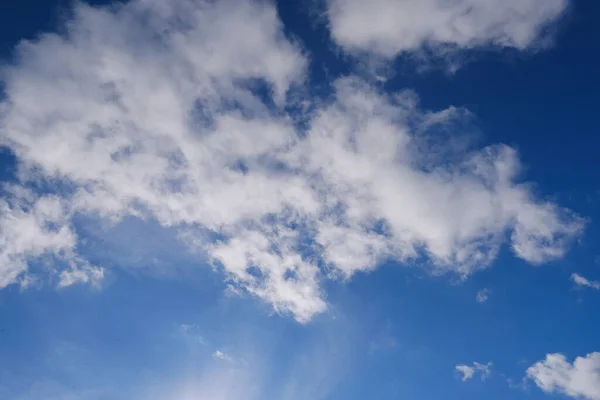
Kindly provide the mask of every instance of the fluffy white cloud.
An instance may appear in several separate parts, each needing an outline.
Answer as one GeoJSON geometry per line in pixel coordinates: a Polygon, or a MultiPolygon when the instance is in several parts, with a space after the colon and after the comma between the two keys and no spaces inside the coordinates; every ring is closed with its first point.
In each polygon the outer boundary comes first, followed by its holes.
{"type": "Polygon", "coordinates": [[[484,303],[488,300],[490,292],[489,289],[485,288],[477,292],[476,297],[476,301],[479,303],[484,303]]]}
{"type": "Polygon", "coordinates": [[[77,236],[70,225],[70,212],[68,204],[56,195],[38,195],[28,190],[14,186],[7,186],[4,198],[0,200],[0,288],[17,281],[25,288],[35,281],[34,276],[26,274],[32,265],[27,264],[37,261],[37,269],[60,273],[57,284],[60,288],[76,283],[89,283],[94,286],[98,286],[104,275],[104,269],[93,266],[78,256],[76,250],[77,236]],[[57,271],[57,266],[65,268],[57,271]]]}
{"type": "Polygon", "coordinates": [[[539,388],[548,393],[555,392],[561,393],[574,398],[582,398],[590,400],[596,400],[600,399],[600,352],[591,353],[584,357],[577,357],[572,364],[568,361],[564,355],[556,353],[547,355],[545,360],[537,362],[527,370],[527,377],[534,381],[539,388]]]}
{"type": "Polygon", "coordinates": [[[24,225],[2,223],[0,282],[3,287],[28,273],[27,261],[47,254],[64,257],[69,267],[58,272],[61,284],[97,280],[103,275],[77,254],[78,238],[72,220],[78,216],[119,222],[126,216],[155,219],[161,226],[178,229],[186,242],[206,255],[223,271],[231,284],[271,303],[277,312],[290,312],[301,323],[327,308],[321,280],[352,277],[356,272],[374,269],[383,260],[411,261],[428,257],[426,264],[434,273],[454,272],[464,276],[490,265],[507,236],[515,255],[536,264],[563,256],[572,237],[582,230],[582,220],[556,205],[534,197],[528,184],[516,180],[521,166],[515,150],[502,144],[475,150],[456,145],[462,133],[455,130],[469,113],[455,108],[433,112],[420,110],[414,93],[385,94],[353,77],[336,80],[330,100],[305,98],[296,90],[304,79],[307,56],[284,36],[274,6],[250,1],[136,0],[108,9],[79,5],[63,36],[50,34],[19,46],[17,62],[3,69],[6,97],[1,105],[0,140],[14,151],[20,161],[19,183],[25,187],[44,181],[52,194],[30,193],[32,207],[3,205],[2,218],[24,225]]]}
{"type": "Polygon", "coordinates": [[[492,45],[525,49],[536,44],[541,37],[543,28],[557,19],[567,8],[569,0],[374,0],[370,1],[356,0],[328,0],[328,15],[332,37],[337,43],[350,52],[370,52],[385,57],[392,57],[402,52],[416,50],[424,46],[442,46],[448,48],[472,48],[478,46],[492,45]]]}
{"type": "Polygon", "coordinates": [[[473,362],[473,366],[463,365],[458,365],[454,368],[463,375],[461,379],[464,383],[465,382],[473,378],[476,373],[478,373],[481,375],[481,379],[484,380],[490,376],[491,372],[492,363],[490,362],[486,364],[481,364],[477,362],[473,362]]]}
{"type": "Polygon", "coordinates": [[[582,287],[588,287],[593,289],[600,290],[600,281],[591,281],[584,277],[576,273],[571,274],[571,279],[577,286],[582,287]]]}

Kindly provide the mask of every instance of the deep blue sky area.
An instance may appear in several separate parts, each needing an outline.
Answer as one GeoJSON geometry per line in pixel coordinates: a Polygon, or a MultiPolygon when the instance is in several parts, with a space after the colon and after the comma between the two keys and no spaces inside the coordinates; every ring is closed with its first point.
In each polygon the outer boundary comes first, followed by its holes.
{"type": "MultiPolygon", "coordinates": [[[[101,286],[83,285],[56,288],[57,278],[34,280],[30,287],[17,280],[0,289],[0,399],[5,400],[265,400],[405,399],[409,400],[600,399],[600,249],[600,172],[598,112],[600,101],[600,1],[575,0],[552,26],[554,40],[547,48],[520,50],[485,46],[459,51],[460,66],[453,72],[440,57],[424,65],[410,51],[386,61],[388,79],[376,82],[365,68],[366,60],[346,51],[331,35],[324,2],[308,0],[278,1],[276,7],[287,37],[298,43],[310,62],[305,87],[315,98],[331,96],[333,81],[344,76],[357,76],[371,83],[382,93],[393,94],[408,89],[417,93],[423,111],[440,111],[451,106],[468,108],[474,115],[466,128],[478,134],[472,148],[501,143],[517,149],[523,169],[518,179],[531,185],[531,196],[569,210],[559,225],[576,213],[586,226],[566,244],[565,254],[543,263],[529,262],[510,246],[510,231],[500,229],[499,237],[505,240],[489,268],[473,268],[472,274],[438,273],[421,265],[440,261],[386,258],[386,263],[344,277],[341,270],[322,268],[318,293],[328,306],[303,321],[293,309],[296,293],[277,304],[273,287],[247,285],[244,291],[225,278],[227,271],[201,254],[221,239],[190,223],[161,224],[159,214],[141,219],[131,215],[111,224],[99,212],[67,217],[79,240],[74,248],[91,264],[106,268],[101,286]],[[568,362],[547,371],[555,386],[545,387],[526,372],[549,354],[563,354],[568,362]],[[185,241],[193,234],[209,243],[192,252],[185,241]],[[573,359],[590,355],[590,368],[577,371],[573,359]],[[587,285],[573,280],[573,274],[587,278],[587,285]],[[573,385],[575,372],[580,373],[581,386],[573,385]]],[[[70,0],[3,0],[0,4],[0,64],[22,67],[13,55],[20,40],[35,40],[41,33],[58,31],[71,16],[70,0]]],[[[35,180],[26,184],[18,179],[16,150],[4,146],[0,152],[1,199],[10,198],[8,183],[35,188],[35,180]]],[[[2,199],[0,226],[0,263],[16,263],[14,256],[6,257],[17,219],[2,199]]],[[[34,252],[26,257],[27,271],[53,271],[54,258],[39,260],[34,252]]],[[[484,227],[472,243],[458,236],[455,243],[477,246],[492,233],[484,227]]],[[[5,141],[4,109],[0,109],[0,138],[5,141]]],[[[11,93],[3,92],[0,98],[12,102],[11,93]]],[[[61,179],[55,176],[45,182],[50,186],[61,179]]],[[[88,2],[100,6],[112,2],[103,0],[88,2]]],[[[536,244],[550,247],[547,237],[536,244]]],[[[269,274],[259,269],[259,281],[269,274]]]]}

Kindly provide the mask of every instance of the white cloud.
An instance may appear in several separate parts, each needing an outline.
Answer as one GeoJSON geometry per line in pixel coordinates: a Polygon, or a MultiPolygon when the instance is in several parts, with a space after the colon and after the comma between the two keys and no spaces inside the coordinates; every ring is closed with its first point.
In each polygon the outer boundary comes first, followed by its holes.
{"type": "Polygon", "coordinates": [[[543,29],[558,18],[567,8],[569,0],[457,0],[453,1],[435,0],[375,0],[366,2],[361,0],[328,0],[327,14],[329,19],[332,38],[348,52],[369,52],[388,58],[395,56],[402,52],[417,50],[424,46],[441,47],[445,49],[468,48],[490,45],[526,49],[537,44],[542,37],[543,29]]]}
{"type": "Polygon", "coordinates": [[[476,297],[476,301],[479,303],[484,303],[488,300],[490,292],[490,290],[486,288],[483,289],[477,292],[476,297]]]}
{"type": "Polygon", "coordinates": [[[577,286],[582,287],[588,287],[593,289],[600,290],[600,281],[591,281],[580,275],[576,273],[571,274],[571,279],[577,286]]]}
{"type": "Polygon", "coordinates": [[[461,379],[464,383],[465,382],[471,379],[478,373],[480,374],[482,380],[486,380],[490,376],[491,372],[492,363],[490,362],[486,364],[481,364],[477,362],[473,362],[473,366],[463,365],[458,365],[454,368],[463,375],[461,379]]]}
{"type": "Polygon", "coordinates": [[[301,99],[312,102],[312,113],[287,112],[285,106],[298,107],[288,90],[303,82],[308,57],[285,37],[273,6],[250,1],[231,2],[134,0],[111,10],[78,5],[65,35],[47,35],[19,46],[17,62],[3,69],[6,99],[0,106],[0,142],[15,151],[20,163],[19,182],[26,187],[37,181],[61,186],[51,194],[30,194],[32,207],[4,203],[0,217],[13,223],[2,223],[0,286],[10,284],[32,269],[27,263],[46,254],[63,257],[68,268],[56,272],[64,284],[100,276],[76,251],[80,241],[71,221],[78,216],[119,222],[126,216],[153,219],[163,227],[180,230],[182,239],[221,268],[230,284],[270,303],[277,312],[290,313],[301,323],[327,308],[322,279],[348,279],[358,272],[373,270],[383,260],[411,261],[426,255],[433,273],[451,272],[466,276],[491,264],[507,235],[514,254],[534,265],[563,256],[572,238],[582,231],[583,221],[557,205],[535,197],[528,184],[517,181],[521,163],[514,149],[500,144],[477,150],[455,145],[462,137],[459,127],[469,112],[451,107],[438,112],[420,111],[415,93],[385,94],[351,76],[334,82],[335,92],[329,101],[301,99]],[[272,89],[274,105],[270,101],[264,87],[272,89]],[[300,119],[305,127],[300,132],[294,122],[300,119]]]}
{"type": "Polygon", "coordinates": [[[24,289],[36,281],[34,276],[25,274],[28,270],[28,263],[36,260],[40,261],[45,258],[51,258],[53,263],[45,262],[43,268],[51,271],[59,265],[64,265],[69,268],[59,271],[58,287],[64,287],[79,282],[98,286],[104,277],[104,269],[90,265],[87,261],[81,259],[76,252],[77,236],[70,225],[70,212],[68,204],[59,196],[51,195],[38,196],[31,192],[14,186],[7,186],[6,196],[0,200],[0,288],[18,281],[24,289]]]}
{"type": "Polygon", "coordinates": [[[83,261],[82,266],[75,266],[70,269],[61,271],[60,273],[58,287],[63,287],[70,286],[77,283],[88,283],[95,287],[99,287],[104,277],[104,269],[92,266],[83,261]]]}
{"type": "Polygon", "coordinates": [[[535,382],[538,387],[545,392],[552,393],[554,392],[561,393],[573,398],[581,398],[591,400],[596,400],[600,399],[600,353],[597,352],[588,354],[584,357],[577,357],[572,364],[568,361],[564,355],[557,353],[547,355],[545,360],[537,362],[527,370],[527,377],[535,382]]]}
{"type": "Polygon", "coordinates": [[[461,378],[463,382],[471,379],[475,373],[475,369],[472,367],[465,365],[459,365],[455,366],[456,370],[463,374],[463,377],[461,378]]]}
{"type": "Polygon", "coordinates": [[[225,353],[219,350],[216,350],[213,354],[214,357],[220,360],[228,362],[234,362],[234,360],[232,357],[225,353]]]}

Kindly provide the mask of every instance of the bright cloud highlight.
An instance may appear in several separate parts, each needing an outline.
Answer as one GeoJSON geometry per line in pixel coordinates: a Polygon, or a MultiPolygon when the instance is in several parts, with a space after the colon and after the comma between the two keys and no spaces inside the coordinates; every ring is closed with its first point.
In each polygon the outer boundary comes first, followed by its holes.
{"type": "Polygon", "coordinates": [[[564,13],[568,5],[568,0],[511,0],[495,1],[465,0],[446,1],[442,0],[375,0],[367,2],[360,0],[328,0],[327,15],[329,19],[332,38],[347,51],[372,54],[387,58],[391,58],[403,52],[415,51],[425,46],[436,47],[441,50],[466,49],[483,46],[509,47],[524,50],[540,44],[540,40],[545,38],[544,29],[564,13]]]}
{"type": "Polygon", "coordinates": [[[527,377],[534,381],[537,386],[545,392],[552,393],[552,392],[561,393],[573,398],[581,398],[591,400],[596,400],[600,399],[600,353],[599,352],[589,354],[584,357],[577,357],[571,364],[564,355],[557,353],[547,355],[545,359],[536,363],[527,370],[527,377]]]}

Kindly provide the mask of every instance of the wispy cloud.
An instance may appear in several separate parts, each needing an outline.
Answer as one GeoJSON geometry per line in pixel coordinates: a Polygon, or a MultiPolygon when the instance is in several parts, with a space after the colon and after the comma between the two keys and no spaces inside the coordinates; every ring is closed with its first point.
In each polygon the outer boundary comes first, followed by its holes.
{"type": "Polygon", "coordinates": [[[87,283],[94,287],[99,288],[104,278],[104,269],[90,265],[86,261],[82,261],[77,265],[73,266],[69,269],[61,271],[59,277],[58,287],[66,287],[78,283],[87,283]]]}
{"type": "Polygon", "coordinates": [[[600,281],[591,281],[580,275],[576,273],[571,274],[571,280],[579,287],[586,287],[598,290],[600,290],[600,281]]]}
{"type": "Polygon", "coordinates": [[[192,340],[196,343],[203,345],[209,344],[202,334],[201,330],[199,326],[194,324],[181,324],[179,327],[180,333],[187,338],[192,340]]]}
{"type": "Polygon", "coordinates": [[[483,289],[478,291],[476,295],[476,301],[479,303],[484,303],[488,301],[489,295],[491,292],[489,289],[485,288],[483,289]]]}
{"type": "Polygon", "coordinates": [[[229,355],[220,350],[216,350],[213,354],[214,357],[220,360],[228,362],[234,362],[234,359],[229,355]]]}
{"type": "MultiPolygon", "coordinates": [[[[224,333],[222,340],[236,345],[213,348],[206,356],[214,362],[197,362],[198,353],[188,357],[183,353],[178,363],[185,364],[190,358],[194,361],[190,366],[165,375],[161,369],[155,371],[157,378],[142,382],[133,392],[137,395],[127,398],[158,400],[173,398],[186,400],[239,399],[321,400],[329,398],[343,379],[349,377],[357,361],[356,347],[361,345],[362,327],[358,327],[339,314],[335,320],[323,318],[311,325],[311,329],[301,328],[298,332],[302,338],[290,345],[288,338],[280,337],[278,333],[269,332],[266,339],[262,328],[253,334],[253,329],[224,333]],[[281,357],[283,350],[285,357],[281,357]]],[[[248,329],[247,321],[240,324],[248,329]]]]}
{"type": "Polygon", "coordinates": [[[473,362],[473,366],[465,365],[458,365],[454,368],[463,375],[461,379],[464,383],[465,382],[473,378],[476,374],[480,375],[482,380],[486,380],[490,376],[491,372],[492,363],[490,361],[486,364],[481,364],[477,362],[473,362]]]}

